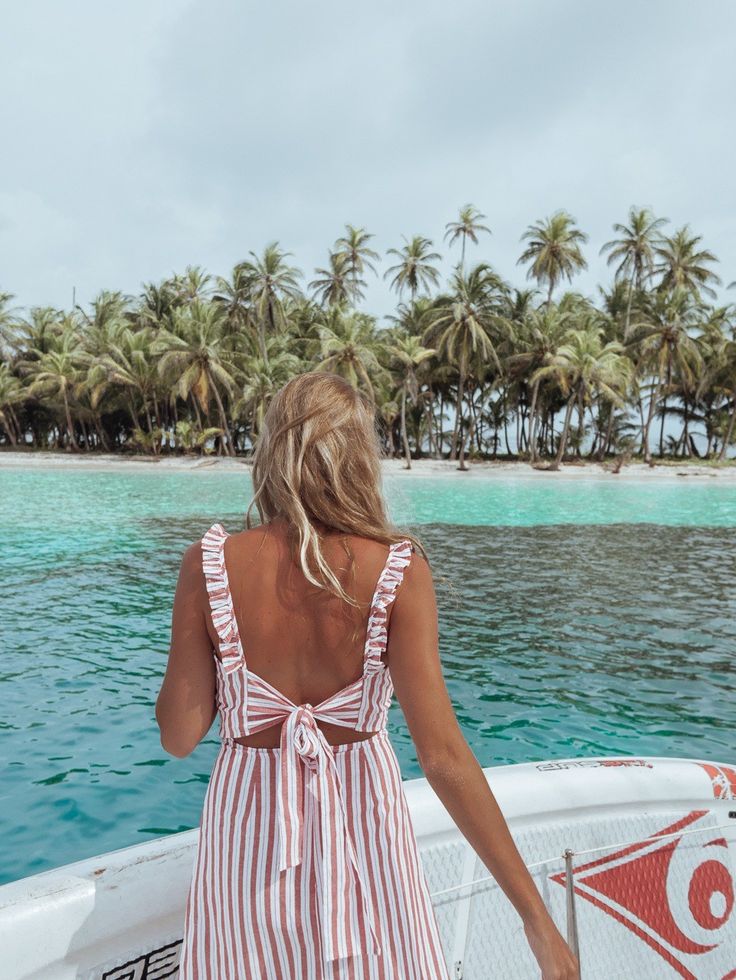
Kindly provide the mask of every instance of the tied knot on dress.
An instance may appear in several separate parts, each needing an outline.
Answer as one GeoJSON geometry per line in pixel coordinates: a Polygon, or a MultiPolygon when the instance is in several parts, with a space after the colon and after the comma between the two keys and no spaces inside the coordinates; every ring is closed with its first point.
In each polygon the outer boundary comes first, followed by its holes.
{"type": "Polygon", "coordinates": [[[348,924],[357,913],[366,923],[367,952],[381,953],[368,889],[362,878],[353,842],[351,838],[333,750],[317,723],[313,706],[308,703],[292,707],[282,724],[277,792],[277,809],[279,873],[303,863],[305,845],[305,806],[316,805],[316,838],[321,851],[317,859],[320,870],[316,884],[321,910],[323,956],[328,961],[354,955],[356,951],[350,945],[348,924]]]}
{"type": "Polygon", "coordinates": [[[313,706],[307,703],[297,707],[293,713],[295,717],[293,741],[294,747],[304,764],[313,770],[318,768],[321,747],[320,742],[320,732],[313,713],[313,706]]]}

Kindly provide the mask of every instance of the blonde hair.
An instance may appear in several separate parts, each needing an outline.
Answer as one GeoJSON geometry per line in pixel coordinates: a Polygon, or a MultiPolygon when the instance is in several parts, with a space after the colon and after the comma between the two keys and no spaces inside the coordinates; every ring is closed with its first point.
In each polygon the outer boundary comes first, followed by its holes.
{"type": "Polygon", "coordinates": [[[334,373],[314,371],[295,376],[276,393],[268,408],[254,449],[252,475],[254,494],[244,517],[247,529],[253,526],[250,513],[255,505],[263,524],[279,517],[285,520],[293,557],[297,556],[303,573],[310,582],[355,606],[360,604],[347,593],[323,557],[318,527],[367,538],[389,544],[408,538],[420,554],[427,557],[424,547],[415,536],[396,527],[388,518],[382,490],[381,460],[383,456],[374,405],[367,396],[334,373]]]}

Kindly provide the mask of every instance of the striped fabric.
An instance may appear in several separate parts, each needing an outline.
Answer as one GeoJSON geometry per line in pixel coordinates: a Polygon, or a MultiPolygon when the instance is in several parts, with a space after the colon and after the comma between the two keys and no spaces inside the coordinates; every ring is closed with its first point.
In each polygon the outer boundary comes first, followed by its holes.
{"type": "Polygon", "coordinates": [[[393,543],[377,585],[369,615],[362,678],[317,705],[296,705],[246,666],[224,561],[225,530],[217,523],[203,537],[203,564],[219,646],[217,694],[222,742],[205,798],[196,863],[186,906],[180,977],[187,980],[447,980],[448,973],[401,783],[399,766],[384,726],[393,691],[390,675],[381,657],[387,642],[387,611],[411,559],[411,541],[393,543]],[[331,746],[316,723],[320,720],[375,734],[363,741],[331,746]],[[236,743],[235,738],[281,724],[279,748],[252,748],[236,743]]]}

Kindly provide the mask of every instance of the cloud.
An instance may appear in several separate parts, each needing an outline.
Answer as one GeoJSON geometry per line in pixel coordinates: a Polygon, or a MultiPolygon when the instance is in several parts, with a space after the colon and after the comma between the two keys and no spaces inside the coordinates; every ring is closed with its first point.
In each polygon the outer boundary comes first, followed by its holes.
{"type": "MultiPolygon", "coordinates": [[[[736,279],[736,194],[730,174],[735,140],[729,120],[735,73],[730,48],[736,13],[727,0],[709,4],[707,17],[689,2],[587,4],[579,0],[532,0],[514,5],[467,0],[341,5],[323,0],[258,4],[236,0],[130,2],[116,7],[83,0],[35,0],[8,13],[0,81],[13,96],[0,111],[11,152],[3,155],[0,209],[1,288],[17,292],[20,303],[67,303],[72,283],[87,300],[102,286],[135,292],[141,283],[195,262],[219,273],[274,238],[293,252],[308,281],[347,221],[370,228],[380,250],[399,244],[401,235],[427,234],[441,246],[444,226],[468,200],[484,210],[494,233],[474,252],[521,285],[525,271],[516,265],[523,228],[562,206],[589,232],[589,271],[575,282],[589,293],[608,272],[597,251],[632,204],[647,204],[672,219],[672,228],[688,220],[721,259],[723,280],[736,279]]],[[[385,314],[395,301],[384,282],[373,281],[365,306],[385,314]]]]}

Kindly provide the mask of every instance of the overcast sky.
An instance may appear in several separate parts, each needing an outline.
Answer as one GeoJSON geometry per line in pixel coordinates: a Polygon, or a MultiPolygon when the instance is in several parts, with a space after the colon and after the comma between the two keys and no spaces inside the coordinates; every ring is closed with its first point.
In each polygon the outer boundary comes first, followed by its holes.
{"type": "MultiPolygon", "coordinates": [[[[310,278],[347,222],[369,228],[381,253],[414,233],[429,236],[446,256],[443,227],[467,201],[482,209],[493,232],[470,257],[488,261],[518,286],[524,283],[519,237],[528,224],[565,207],[590,236],[586,252],[590,268],[575,284],[590,295],[607,272],[597,253],[632,204],[649,206],[676,227],[687,221],[721,260],[718,271],[726,284],[736,279],[736,124],[736,6],[732,0],[617,0],[407,0],[356,4],[308,0],[118,0],[5,0],[0,37],[2,151],[0,164],[0,290],[15,293],[17,305],[70,305],[73,285],[84,304],[102,287],[136,293],[141,285],[197,263],[218,274],[277,239],[310,278]]],[[[373,280],[363,307],[382,315],[395,303],[385,282],[373,280]]]]}

